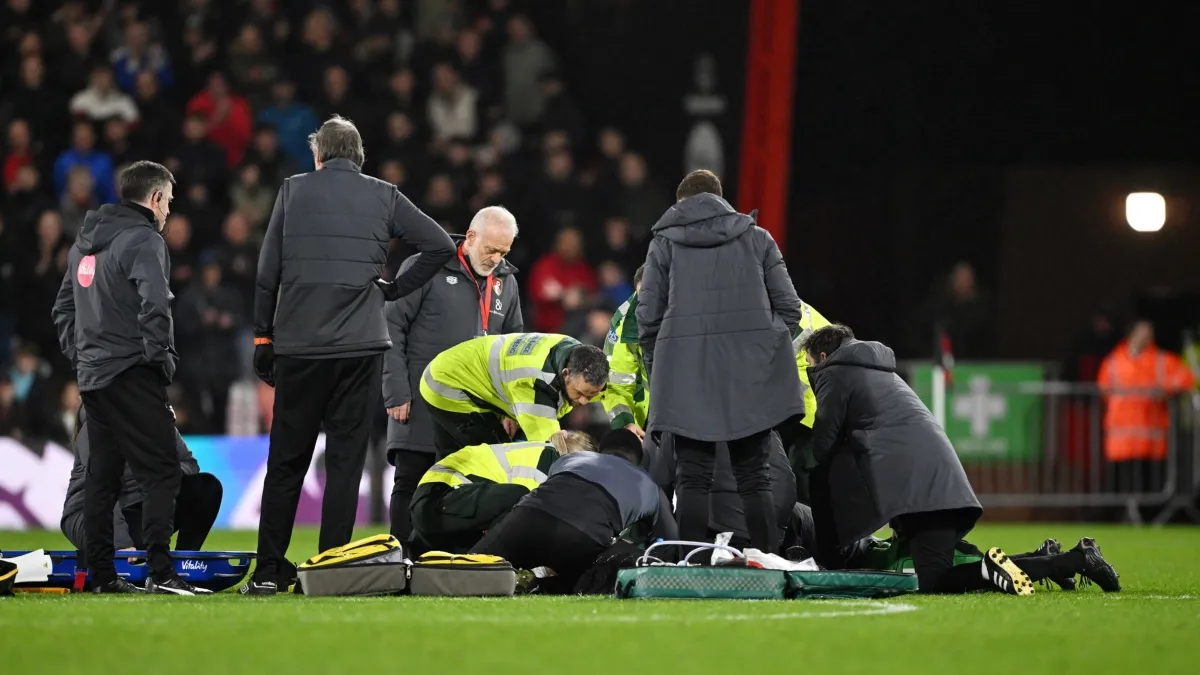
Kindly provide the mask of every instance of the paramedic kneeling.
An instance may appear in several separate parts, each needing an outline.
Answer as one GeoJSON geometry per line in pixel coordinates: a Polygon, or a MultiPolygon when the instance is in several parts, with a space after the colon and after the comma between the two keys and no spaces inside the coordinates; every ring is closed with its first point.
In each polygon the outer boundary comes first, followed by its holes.
{"type": "Polygon", "coordinates": [[[512,508],[519,500],[546,480],[552,464],[562,455],[581,450],[594,450],[595,442],[586,433],[559,430],[547,442],[522,442],[469,446],[440,460],[420,480],[412,501],[411,514],[414,532],[411,555],[418,555],[428,550],[464,553],[480,540],[486,530],[512,508]]]}
{"type": "Polygon", "coordinates": [[[472,549],[470,553],[484,553],[503,557],[519,569],[550,568],[556,573],[552,580],[543,580],[541,591],[551,593],[570,593],[581,576],[621,534],[636,544],[643,544],[658,536],[668,540],[676,537],[675,524],[661,491],[647,473],[640,468],[642,457],[642,443],[632,431],[621,429],[609,433],[601,444],[599,453],[586,451],[573,452],[557,460],[550,469],[549,478],[518,505],[472,549]]]}

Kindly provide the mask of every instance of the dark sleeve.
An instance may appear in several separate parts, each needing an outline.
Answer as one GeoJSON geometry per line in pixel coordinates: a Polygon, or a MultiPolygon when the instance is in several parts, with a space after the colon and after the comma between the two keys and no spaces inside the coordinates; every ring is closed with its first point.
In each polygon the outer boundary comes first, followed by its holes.
{"type": "MultiPolygon", "coordinates": [[[[383,390],[385,408],[397,407],[413,399],[410,384],[407,351],[407,341],[409,329],[420,308],[428,289],[427,284],[417,292],[411,293],[385,305],[385,315],[392,347],[385,353],[383,369],[383,390]]],[[[401,265],[401,273],[414,264],[417,256],[412,256],[401,265]]]]}
{"type": "Polygon", "coordinates": [[[200,469],[197,461],[194,456],[190,451],[179,432],[174,430],[177,457],[185,475],[194,475],[200,473],[200,469]]]}
{"type": "Polygon", "coordinates": [[[541,454],[538,461],[537,470],[548,476],[552,465],[560,456],[557,450],[552,446],[548,445],[541,454]]]}
{"type": "Polygon", "coordinates": [[[284,225],[286,201],[289,181],[285,180],[278,193],[263,241],[257,268],[254,310],[254,336],[272,338],[282,267],[282,233],[284,225]]]}
{"type": "Polygon", "coordinates": [[[174,367],[170,351],[172,328],[171,302],[173,298],[169,288],[166,245],[162,237],[148,232],[133,243],[132,263],[126,268],[128,277],[135,285],[141,300],[139,316],[143,345],[143,355],[148,363],[165,365],[168,369],[168,376],[172,376],[174,367]]]}
{"type": "Polygon", "coordinates": [[[651,372],[657,335],[666,310],[669,287],[669,253],[660,238],[655,238],[650,245],[644,268],[642,284],[638,293],[638,303],[636,312],[642,356],[648,378],[651,372]]]}
{"type": "Polygon", "coordinates": [[[75,333],[75,306],[73,294],[73,284],[72,271],[69,265],[64,275],[52,311],[52,318],[57,330],[60,348],[63,354],[74,367],[76,360],[75,333]]]}
{"type": "Polygon", "coordinates": [[[679,535],[678,526],[671,509],[671,503],[664,491],[659,489],[659,505],[657,519],[653,529],[652,539],[675,540],[679,540],[679,535]]]}
{"type": "Polygon", "coordinates": [[[764,261],[764,277],[772,310],[790,328],[793,339],[799,334],[802,315],[801,303],[778,246],[766,230],[762,230],[766,240],[766,249],[764,261]]]}
{"type": "Polygon", "coordinates": [[[511,284],[513,289],[512,296],[513,300],[503,323],[502,332],[506,334],[524,332],[524,324],[520,290],[514,277],[510,277],[505,286],[511,284]]]}
{"type": "Polygon", "coordinates": [[[391,225],[391,234],[417,249],[420,253],[412,266],[398,274],[395,280],[397,297],[402,298],[420,288],[434,276],[442,266],[454,256],[456,249],[448,234],[438,224],[414,205],[403,194],[396,190],[391,225]]]}
{"type": "Polygon", "coordinates": [[[847,413],[849,392],[847,385],[832,373],[827,373],[821,380],[820,386],[816,388],[817,400],[812,439],[812,454],[818,465],[830,460],[840,442],[845,424],[845,417],[847,413]]]}

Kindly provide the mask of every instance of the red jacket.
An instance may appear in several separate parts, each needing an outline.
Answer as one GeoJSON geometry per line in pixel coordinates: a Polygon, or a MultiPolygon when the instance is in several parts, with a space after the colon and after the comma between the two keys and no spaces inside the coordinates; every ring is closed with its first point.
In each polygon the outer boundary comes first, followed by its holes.
{"type": "Polygon", "coordinates": [[[223,120],[216,120],[217,110],[216,102],[208,91],[204,90],[194,96],[189,102],[186,109],[188,114],[198,114],[206,118],[209,124],[208,138],[226,152],[227,164],[231,169],[240,163],[253,135],[253,114],[250,106],[244,98],[230,93],[230,110],[223,120]]]}
{"type": "Polygon", "coordinates": [[[539,332],[554,333],[559,331],[563,323],[565,316],[561,295],[556,296],[553,292],[556,286],[561,288],[563,292],[573,286],[580,286],[588,294],[594,293],[598,287],[597,280],[590,266],[583,259],[573,262],[567,262],[552,252],[544,255],[535,262],[530,274],[529,281],[535,312],[534,327],[539,332]]]}

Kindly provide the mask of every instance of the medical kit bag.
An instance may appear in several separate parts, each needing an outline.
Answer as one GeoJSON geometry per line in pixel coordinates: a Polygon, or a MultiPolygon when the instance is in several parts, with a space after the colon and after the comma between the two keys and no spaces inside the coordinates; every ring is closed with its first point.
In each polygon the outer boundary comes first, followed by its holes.
{"type": "Polygon", "coordinates": [[[512,565],[501,557],[481,554],[466,554],[460,555],[432,550],[411,563],[409,585],[409,591],[412,595],[461,597],[472,596],[513,596],[516,588],[517,573],[512,565]]]}
{"type": "Polygon", "coordinates": [[[380,534],[327,550],[310,558],[296,568],[304,594],[310,596],[374,596],[398,594],[406,589],[408,568],[400,542],[392,535],[380,534]]]}

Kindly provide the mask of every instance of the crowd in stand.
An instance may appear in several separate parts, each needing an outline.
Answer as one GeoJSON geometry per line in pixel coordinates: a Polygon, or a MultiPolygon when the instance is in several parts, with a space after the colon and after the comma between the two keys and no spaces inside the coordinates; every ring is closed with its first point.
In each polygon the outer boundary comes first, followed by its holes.
{"type": "MultiPolygon", "coordinates": [[[[350,0],[339,2],[259,0],[181,0],[177,3],[4,0],[0,12],[0,188],[0,435],[67,440],[77,402],[69,365],[61,355],[49,311],[66,268],[66,254],[88,210],[117,200],[115,174],[138,158],[163,162],[179,181],[165,237],[171,254],[175,331],[182,364],[173,393],[185,432],[224,433],[226,401],[231,384],[248,374],[249,320],[259,241],[284,177],[314,168],[306,137],[335,112],[357,123],[368,149],[364,171],[393,183],[450,232],[463,232],[475,210],[495,203],[515,212],[522,231],[509,260],[521,270],[528,330],[569,333],[598,346],[604,339],[612,309],[631,294],[631,277],[644,257],[648,230],[672,200],[652,184],[643,158],[627,146],[623,133],[583,114],[569,94],[569,78],[532,23],[505,0],[350,0]]],[[[393,272],[407,252],[397,249],[388,265],[393,272]]]]}

